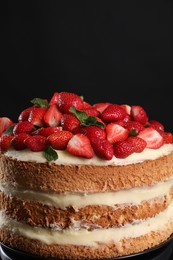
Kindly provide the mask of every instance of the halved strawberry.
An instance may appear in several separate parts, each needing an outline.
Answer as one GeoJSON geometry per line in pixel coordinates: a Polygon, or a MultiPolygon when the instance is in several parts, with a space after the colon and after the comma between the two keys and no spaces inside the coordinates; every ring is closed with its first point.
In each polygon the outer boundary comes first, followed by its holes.
{"type": "Polygon", "coordinates": [[[59,93],[59,97],[58,106],[59,108],[62,113],[70,113],[69,109],[71,108],[69,107],[74,107],[78,110],[84,109],[83,108],[83,102],[81,98],[81,97],[76,94],[68,92],[61,92],[59,93]]]}
{"type": "Polygon", "coordinates": [[[142,124],[146,124],[148,121],[148,117],[145,110],[144,111],[143,107],[137,105],[135,106],[131,106],[131,114],[134,121],[137,121],[141,123],[142,124]]]}
{"type": "Polygon", "coordinates": [[[94,156],[94,152],[89,139],[88,138],[88,137],[80,133],[77,133],[71,138],[67,145],[67,151],[76,156],[85,157],[83,158],[88,158],[88,159],[93,157],[94,156]]]}
{"type": "Polygon", "coordinates": [[[54,93],[50,100],[49,105],[57,104],[58,106],[59,94],[58,92],[54,92],[54,93]]]}
{"type": "Polygon", "coordinates": [[[91,141],[92,146],[96,155],[101,158],[108,160],[111,160],[113,156],[114,153],[112,144],[105,139],[95,138],[95,139],[91,141]]]}
{"type": "Polygon", "coordinates": [[[77,118],[77,117],[71,114],[63,114],[61,120],[61,122],[60,123],[64,130],[67,130],[73,132],[71,133],[76,133],[76,129],[77,131],[81,123],[80,122],[77,118]]]}
{"type": "Polygon", "coordinates": [[[131,115],[131,106],[126,104],[121,104],[123,105],[120,105],[125,111],[128,115],[131,115]]]}
{"type": "Polygon", "coordinates": [[[149,148],[153,149],[157,149],[163,145],[164,141],[163,137],[162,136],[158,131],[151,127],[148,127],[139,132],[138,137],[139,137],[146,141],[147,145],[146,147],[149,148]]]}
{"type": "Polygon", "coordinates": [[[34,126],[31,122],[25,121],[21,121],[17,123],[16,123],[13,129],[13,134],[15,135],[21,133],[30,133],[33,129],[34,131],[34,126]]]}
{"type": "Polygon", "coordinates": [[[57,106],[58,105],[54,104],[50,106],[45,113],[43,119],[44,117],[44,121],[47,126],[49,126],[54,127],[59,125],[61,120],[62,114],[57,107],[57,106]]]}
{"type": "Polygon", "coordinates": [[[93,105],[94,109],[95,107],[96,109],[99,113],[101,113],[112,103],[106,102],[104,103],[97,103],[93,105]]]}
{"type": "Polygon", "coordinates": [[[7,135],[2,135],[0,138],[0,150],[3,152],[7,151],[11,145],[11,140],[13,139],[13,135],[11,134],[7,135]]]}
{"type": "Polygon", "coordinates": [[[41,127],[45,126],[44,117],[45,112],[46,114],[47,108],[43,106],[44,107],[35,107],[31,110],[29,115],[28,120],[30,122],[35,126],[41,127]]]}
{"type": "Polygon", "coordinates": [[[11,145],[13,146],[15,150],[22,150],[26,148],[25,142],[24,144],[25,139],[27,139],[30,135],[26,133],[20,133],[16,135],[15,135],[11,141],[11,145]]]}
{"type": "Polygon", "coordinates": [[[114,123],[110,123],[106,126],[107,140],[112,144],[116,142],[121,141],[126,140],[129,134],[129,131],[125,128],[118,124],[114,123]]]}
{"type": "Polygon", "coordinates": [[[49,143],[48,139],[45,137],[40,135],[36,135],[34,136],[30,136],[24,140],[24,143],[26,147],[32,151],[36,152],[41,151],[43,151],[48,147],[49,143]]]}
{"type": "Polygon", "coordinates": [[[11,119],[7,117],[1,117],[0,120],[0,137],[3,133],[4,132],[12,125],[13,125],[13,121],[11,119]]]}
{"type": "Polygon", "coordinates": [[[110,122],[114,122],[119,120],[123,120],[125,118],[126,114],[126,113],[122,107],[120,105],[116,104],[111,104],[113,105],[110,105],[102,112],[100,116],[103,121],[110,122]]]}
{"type": "Polygon", "coordinates": [[[73,136],[73,133],[70,132],[65,130],[61,130],[63,131],[60,131],[56,133],[51,134],[48,138],[49,142],[53,149],[59,150],[63,150],[66,149],[67,145],[69,141],[73,136]]]}

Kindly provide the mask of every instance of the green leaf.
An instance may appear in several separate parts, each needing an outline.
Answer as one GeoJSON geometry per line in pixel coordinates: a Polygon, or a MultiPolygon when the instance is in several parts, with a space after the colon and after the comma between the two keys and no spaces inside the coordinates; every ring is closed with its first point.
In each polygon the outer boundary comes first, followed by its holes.
{"type": "Polygon", "coordinates": [[[132,129],[129,134],[129,136],[137,136],[138,134],[138,132],[134,129],[132,129]]]}
{"type": "Polygon", "coordinates": [[[104,128],[104,124],[98,121],[96,117],[92,116],[88,116],[86,112],[81,110],[76,110],[76,108],[75,107],[71,107],[69,111],[73,113],[81,123],[82,126],[88,126],[92,125],[97,126],[101,128],[104,128]]]}
{"type": "Polygon", "coordinates": [[[50,146],[48,146],[44,151],[44,156],[47,160],[47,161],[51,162],[50,161],[54,160],[54,161],[58,159],[58,155],[56,151],[50,146]]]}
{"type": "Polygon", "coordinates": [[[6,135],[13,134],[13,130],[15,125],[11,125],[10,127],[5,130],[4,134],[6,135]]]}
{"type": "Polygon", "coordinates": [[[40,107],[47,107],[48,109],[49,105],[44,99],[40,98],[35,98],[31,100],[31,104],[32,103],[39,106],[40,107]]]}

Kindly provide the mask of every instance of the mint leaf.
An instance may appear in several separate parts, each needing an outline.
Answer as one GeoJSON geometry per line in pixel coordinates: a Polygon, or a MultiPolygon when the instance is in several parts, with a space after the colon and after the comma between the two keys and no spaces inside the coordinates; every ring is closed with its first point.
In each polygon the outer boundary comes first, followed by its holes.
{"type": "Polygon", "coordinates": [[[12,134],[13,134],[13,130],[15,125],[12,125],[8,128],[7,128],[3,134],[7,135],[12,134]]]}
{"type": "Polygon", "coordinates": [[[134,129],[132,129],[129,134],[129,136],[137,136],[138,134],[138,132],[134,129]]]}
{"type": "Polygon", "coordinates": [[[47,161],[51,162],[50,161],[54,160],[54,162],[57,158],[58,160],[58,155],[56,151],[50,146],[48,146],[44,151],[44,156],[47,160],[47,161]]]}
{"type": "Polygon", "coordinates": [[[40,98],[35,98],[31,100],[31,104],[32,103],[39,106],[40,107],[47,107],[48,109],[49,105],[44,99],[40,98]]]}
{"type": "Polygon", "coordinates": [[[97,126],[101,128],[104,128],[104,124],[100,122],[95,118],[97,117],[92,116],[88,116],[86,112],[81,110],[76,110],[76,108],[75,107],[71,107],[69,111],[73,113],[81,123],[82,126],[88,126],[92,125],[97,126]]]}

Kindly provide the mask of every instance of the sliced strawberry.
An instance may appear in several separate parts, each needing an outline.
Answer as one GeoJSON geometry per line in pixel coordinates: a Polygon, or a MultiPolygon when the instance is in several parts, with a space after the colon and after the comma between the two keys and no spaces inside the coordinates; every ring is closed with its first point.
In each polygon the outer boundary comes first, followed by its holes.
{"type": "Polygon", "coordinates": [[[61,120],[62,114],[57,107],[57,106],[58,105],[54,104],[50,106],[47,110],[44,115],[44,121],[47,126],[54,127],[59,125],[61,120]]]}
{"type": "Polygon", "coordinates": [[[120,105],[125,111],[128,115],[131,115],[131,106],[126,104],[121,104],[123,105],[120,105]]]}
{"type": "Polygon", "coordinates": [[[58,106],[59,94],[58,92],[55,92],[51,98],[49,104],[50,105],[57,104],[58,106]]]}
{"type": "Polygon", "coordinates": [[[116,142],[121,141],[126,140],[129,134],[129,131],[125,128],[118,124],[114,123],[110,123],[106,126],[107,140],[112,144],[116,142]]]}
{"type": "Polygon", "coordinates": [[[73,136],[74,135],[70,132],[65,130],[61,130],[63,131],[60,131],[56,133],[51,134],[48,138],[49,141],[51,146],[53,147],[51,148],[58,150],[62,150],[66,149],[67,145],[69,141],[73,136]]]}
{"type": "Polygon", "coordinates": [[[112,144],[105,139],[95,138],[91,143],[95,153],[98,157],[108,160],[111,160],[112,158],[114,153],[112,144]]]}
{"type": "Polygon", "coordinates": [[[80,124],[81,124],[80,121],[76,118],[77,117],[71,114],[63,114],[61,119],[61,123],[60,123],[64,130],[71,131],[72,133],[76,133],[79,128],[80,124]]]}
{"type": "Polygon", "coordinates": [[[24,140],[24,145],[25,143],[26,147],[32,151],[36,152],[41,151],[43,151],[48,147],[49,143],[49,142],[46,137],[40,135],[36,135],[34,136],[30,136],[24,140]]]}
{"type": "Polygon", "coordinates": [[[59,93],[59,97],[58,106],[59,108],[62,113],[70,113],[69,111],[70,107],[74,107],[78,110],[84,109],[83,108],[83,102],[81,98],[81,97],[76,94],[67,92],[61,92],[59,93]]]}
{"type": "Polygon", "coordinates": [[[163,145],[164,141],[163,137],[162,136],[158,131],[151,127],[149,127],[144,129],[138,134],[138,138],[139,137],[146,141],[147,145],[146,147],[149,148],[153,149],[157,149],[163,145]]]}
{"type": "Polygon", "coordinates": [[[123,120],[125,117],[126,116],[126,112],[124,110],[121,106],[116,104],[111,104],[113,105],[110,105],[102,112],[100,116],[103,121],[110,122],[114,122],[119,120],[123,120]]]}
{"type": "Polygon", "coordinates": [[[34,126],[31,122],[25,121],[21,121],[16,124],[15,125],[13,129],[13,134],[15,135],[21,133],[30,133],[33,129],[34,131],[34,126]]]}
{"type": "Polygon", "coordinates": [[[150,124],[148,125],[159,131],[164,131],[164,127],[163,124],[158,121],[154,120],[150,120],[148,123],[150,124]]]}
{"type": "Polygon", "coordinates": [[[101,128],[96,126],[92,126],[93,125],[89,126],[83,127],[80,128],[80,132],[87,136],[90,140],[91,141],[96,138],[105,139],[106,137],[106,132],[101,128]]]}
{"type": "Polygon", "coordinates": [[[35,106],[31,106],[33,107],[29,107],[23,110],[20,114],[18,118],[18,121],[27,121],[29,117],[30,113],[33,109],[35,106]]]}
{"type": "Polygon", "coordinates": [[[94,109],[95,107],[96,109],[99,113],[101,113],[112,103],[106,102],[104,103],[97,103],[93,105],[94,109]]]}
{"type": "Polygon", "coordinates": [[[11,145],[13,146],[15,150],[22,150],[26,148],[25,142],[24,144],[25,139],[27,139],[30,135],[26,133],[21,133],[16,135],[15,135],[11,141],[11,145]]]}
{"type": "Polygon", "coordinates": [[[12,125],[13,125],[13,121],[11,119],[7,117],[1,117],[0,120],[0,137],[3,133],[4,132],[12,125]]]}
{"type": "Polygon", "coordinates": [[[11,140],[13,139],[13,135],[11,134],[7,135],[4,135],[0,137],[0,151],[4,152],[8,150],[11,145],[11,140]]]}
{"type": "Polygon", "coordinates": [[[67,151],[76,156],[85,157],[83,158],[88,158],[88,159],[93,157],[94,156],[94,152],[89,139],[88,138],[88,137],[80,133],[74,135],[70,140],[67,145],[67,151]]]}
{"type": "Polygon", "coordinates": [[[144,129],[144,125],[137,121],[131,121],[127,122],[125,127],[128,129],[131,135],[136,135],[141,131],[144,129]]]}
{"type": "Polygon", "coordinates": [[[143,107],[139,106],[132,106],[131,109],[131,114],[134,121],[137,121],[141,123],[142,124],[146,124],[148,121],[148,117],[145,110],[144,111],[143,107]]]}
{"type": "Polygon", "coordinates": [[[32,135],[42,135],[46,137],[47,137],[52,134],[58,132],[62,130],[62,127],[58,126],[56,127],[47,127],[43,128],[45,127],[40,128],[33,132],[32,131],[32,135]]]}
{"type": "Polygon", "coordinates": [[[29,115],[28,120],[30,122],[35,126],[42,127],[45,125],[44,118],[44,114],[46,113],[47,109],[46,107],[34,107],[34,109],[32,109],[29,115]]]}

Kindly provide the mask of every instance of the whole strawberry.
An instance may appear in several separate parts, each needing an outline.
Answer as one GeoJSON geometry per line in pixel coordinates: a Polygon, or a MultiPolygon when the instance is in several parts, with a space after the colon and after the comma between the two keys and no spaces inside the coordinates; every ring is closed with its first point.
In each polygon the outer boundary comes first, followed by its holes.
{"type": "Polygon", "coordinates": [[[69,109],[71,108],[69,107],[74,107],[78,110],[84,109],[83,108],[83,102],[81,98],[77,94],[66,92],[61,92],[59,93],[58,102],[58,106],[61,112],[64,113],[70,113],[69,109]]]}
{"type": "Polygon", "coordinates": [[[103,110],[103,111],[100,116],[103,121],[108,122],[114,122],[119,120],[123,120],[126,115],[126,113],[124,109],[119,105],[117,104],[112,104],[108,106],[103,110]]]}

